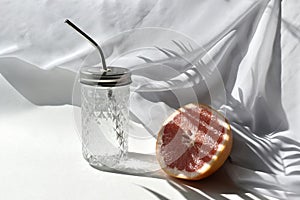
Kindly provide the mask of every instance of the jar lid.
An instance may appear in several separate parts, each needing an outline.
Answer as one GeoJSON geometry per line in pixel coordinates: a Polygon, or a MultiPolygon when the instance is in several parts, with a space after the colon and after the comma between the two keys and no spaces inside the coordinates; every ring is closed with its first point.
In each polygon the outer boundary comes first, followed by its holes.
{"type": "Polygon", "coordinates": [[[90,67],[83,67],[80,71],[80,82],[83,84],[95,86],[112,87],[127,85],[131,83],[131,73],[128,69],[119,67],[112,67],[108,66],[106,71],[103,69],[99,67],[92,66],[90,67]]]}

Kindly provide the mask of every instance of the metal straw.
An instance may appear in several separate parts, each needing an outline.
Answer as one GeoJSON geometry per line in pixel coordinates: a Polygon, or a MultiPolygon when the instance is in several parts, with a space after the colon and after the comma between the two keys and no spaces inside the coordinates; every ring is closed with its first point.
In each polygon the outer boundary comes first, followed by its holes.
{"type": "Polygon", "coordinates": [[[103,67],[104,70],[107,71],[106,60],[105,62],[104,54],[100,46],[88,35],[84,32],[77,26],[68,19],[66,19],[65,22],[66,23],[76,30],[78,32],[83,36],[90,42],[91,42],[92,45],[96,47],[101,57],[101,59],[103,67]]]}

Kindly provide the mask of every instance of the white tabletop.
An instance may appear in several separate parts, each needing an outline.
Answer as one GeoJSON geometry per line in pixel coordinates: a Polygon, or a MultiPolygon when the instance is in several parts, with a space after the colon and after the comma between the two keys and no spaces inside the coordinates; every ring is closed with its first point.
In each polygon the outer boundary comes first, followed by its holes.
{"type": "Polygon", "coordinates": [[[99,171],[91,167],[83,158],[81,152],[81,143],[76,129],[73,112],[73,107],[68,105],[62,106],[35,106],[30,103],[19,94],[1,77],[1,91],[6,94],[1,100],[0,129],[1,136],[0,145],[0,199],[14,200],[15,199],[29,200],[38,199],[46,200],[61,199],[86,199],[90,200],[95,199],[227,199],[250,199],[255,197],[260,198],[262,197],[236,188],[230,180],[226,173],[226,168],[223,168],[209,178],[200,181],[192,182],[176,180],[165,177],[150,177],[130,175],[99,171]]]}

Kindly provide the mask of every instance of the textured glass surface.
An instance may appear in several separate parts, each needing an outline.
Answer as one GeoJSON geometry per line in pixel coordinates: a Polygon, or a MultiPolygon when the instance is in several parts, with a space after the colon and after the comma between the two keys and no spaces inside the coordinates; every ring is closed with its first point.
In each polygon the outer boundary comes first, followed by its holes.
{"type": "Polygon", "coordinates": [[[112,167],[117,164],[121,160],[125,158],[128,150],[128,130],[127,130],[129,110],[129,85],[125,86],[108,88],[104,87],[100,87],[90,86],[82,84],[81,87],[82,96],[81,94],[82,132],[82,144],[83,154],[86,160],[92,165],[98,166],[101,165],[112,167]]]}

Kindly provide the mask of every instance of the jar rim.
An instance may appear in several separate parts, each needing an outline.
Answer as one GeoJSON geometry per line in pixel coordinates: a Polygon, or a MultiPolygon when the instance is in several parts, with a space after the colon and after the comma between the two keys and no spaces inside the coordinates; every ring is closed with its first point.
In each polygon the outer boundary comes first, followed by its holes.
{"type": "Polygon", "coordinates": [[[98,86],[111,87],[121,86],[130,84],[132,82],[131,77],[131,73],[129,69],[121,67],[112,66],[108,66],[106,70],[98,66],[91,66],[87,67],[82,67],[80,71],[80,83],[88,85],[98,86]]]}

